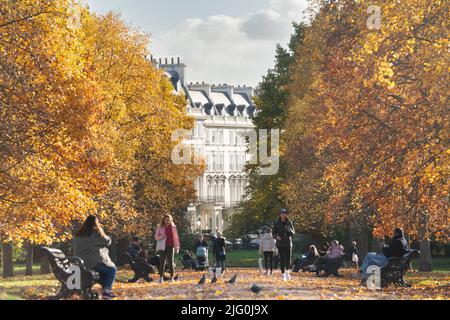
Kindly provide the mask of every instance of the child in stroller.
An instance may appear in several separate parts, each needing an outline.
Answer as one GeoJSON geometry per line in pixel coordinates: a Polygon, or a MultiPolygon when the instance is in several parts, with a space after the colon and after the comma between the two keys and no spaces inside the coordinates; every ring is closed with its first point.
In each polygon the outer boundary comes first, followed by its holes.
{"type": "Polygon", "coordinates": [[[207,247],[203,246],[199,246],[198,248],[197,246],[196,257],[195,261],[196,265],[195,270],[198,271],[203,271],[207,270],[209,266],[208,261],[208,251],[207,247]]]}

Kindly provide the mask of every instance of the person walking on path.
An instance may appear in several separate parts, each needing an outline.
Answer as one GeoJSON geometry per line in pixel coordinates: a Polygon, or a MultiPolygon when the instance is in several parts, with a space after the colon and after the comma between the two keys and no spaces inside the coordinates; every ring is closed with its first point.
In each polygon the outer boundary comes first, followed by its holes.
{"type": "Polygon", "coordinates": [[[174,269],[173,266],[174,258],[174,254],[179,252],[180,244],[179,236],[177,230],[176,225],[174,224],[172,216],[169,214],[163,215],[163,217],[161,222],[156,231],[155,236],[155,240],[157,240],[156,251],[158,251],[160,256],[159,274],[160,278],[159,282],[163,284],[164,278],[163,276],[166,264],[166,261],[169,266],[170,281],[173,282],[174,269]]]}
{"type": "Polygon", "coordinates": [[[279,218],[274,224],[272,230],[272,234],[276,241],[276,245],[279,253],[280,259],[280,267],[283,281],[288,281],[292,278],[289,273],[290,263],[291,265],[292,245],[292,237],[295,233],[295,231],[292,222],[288,218],[288,213],[286,209],[281,209],[279,218]]]}
{"type": "Polygon", "coordinates": [[[274,253],[277,253],[276,241],[273,236],[271,228],[267,228],[263,234],[261,238],[261,240],[259,250],[259,254],[263,256],[264,258],[264,263],[265,271],[266,275],[271,275],[273,270],[273,261],[274,253]]]}
{"type": "Polygon", "coordinates": [[[116,267],[109,256],[109,252],[107,247],[111,245],[111,238],[106,235],[97,217],[89,215],[81,227],[76,233],[72,243],[74,255],[82,259],[87,269],[92,269],[98,272],[100,276],[100,283],[102,286],[102,299],[110,299],[116,297],[112,292],[112,288],[116,274],[116,267]]]}
{"type": "Polygon", "coordinates": [[[225,239],[222,235],[222,233],[218,231],[216,234],[217,237],[214,239],[213,244],[213,254],[216,260],[216,266],[217,268],[221,268],[221,273],[223,273],[225,269],[226,252],[225,249],[225,239]]]}

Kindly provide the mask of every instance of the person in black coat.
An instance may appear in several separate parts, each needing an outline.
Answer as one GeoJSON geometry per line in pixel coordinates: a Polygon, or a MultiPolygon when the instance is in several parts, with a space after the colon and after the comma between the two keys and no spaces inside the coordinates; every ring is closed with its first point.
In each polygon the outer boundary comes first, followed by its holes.
{"type": "Polygon", "coordinates": [[[389,244],[389,246],[383,248],[383,252],[384,254],[387,258],[394,257],[402,257],[410,251],[408,244],[404,236],[404,233],[402,229],[398,228],[396,228],[394,232],[394,234],[389,244]]]}
{"type": "Polygon", "coordinates": [[[223,237],[221,232],[217,232],[217,236],[213,241],[213,254],[216,260],[216,267],[221,268],[221,273],[222,271],[222,274],[225,269],[226,252],[225,251],[225,238],[223,237]]]}
{"type": "Polygon", "coordinates": [[[284,281],[290,281],[289,269],[291,264],[292,246],[292,237],[295,233],[295,231],[292,222],[288,218],[288,213],[286,209],[280,209],[280,216],[278,220],[274,222],[272,230],[273,237],[276,239],[276,246],[277,246],[280,258],[280,267],[282,275],[284,281]]]}
{"type": "Polygon", "coordinates": [[[370,275],[366,272],[367,268],[371,265],[375,265],[381,267],[385,266],[388,262],[388,259],[392,257],[402,257],[410,252],[408,244],[404,236],[403,230],[399,228],[396,228],[393,236],[388,246],[384,247],[382,250],[382,254],[377,254],[374,252],[369,252],[364,259],[361,267],[362,277],[361,281],[365,281],[370,275]]]}
{"type": "Polygon", "coordinates": [[[130,243],[128,248],[127,251],[131,257],[135,260],[139,259],[143,259],[146,260],[147,256],[146,252],[142,248],[140,240],[138,237],[133,237],[131,242],[130,243]]]}

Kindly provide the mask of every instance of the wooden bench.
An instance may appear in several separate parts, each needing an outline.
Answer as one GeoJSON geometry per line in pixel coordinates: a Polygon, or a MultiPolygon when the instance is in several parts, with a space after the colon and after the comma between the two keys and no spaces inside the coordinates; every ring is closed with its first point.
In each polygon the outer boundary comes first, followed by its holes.
{"type": "Polygon", "coordinates": [[[61,288],[58,294],[53,298],[60,299],[66,299],[75,294],[79,294],[84,299],[93,300],[98,298],[98,293],[93,291],[92,290],[92,286],[99,281],[100,277],[98,272],[86,268],[82,259],[74,256],[67,256],[60,250],[46,247],[42,247],[41,251],[49,261],[54,275],[61,283],[61,288]],[[69,288],[71,287],[68,283],[69,278],[76,272],[71,270],[71,268],[76,266],[80,271],[80,284],[79,288],[69,288]]]}
{"type": "Polygon", "coordinates": [[[404,280],[404,276],[408,270],[409,270],[412,258],[420,256],[420,251],[416,250],[412,250],[407,254],[402,257],[392,257],[388,259],[387,265],[381,268],[381,287],[387,287],[391,284],[398,286],[404,287],[408,287],[412,286],[404,280]]]}

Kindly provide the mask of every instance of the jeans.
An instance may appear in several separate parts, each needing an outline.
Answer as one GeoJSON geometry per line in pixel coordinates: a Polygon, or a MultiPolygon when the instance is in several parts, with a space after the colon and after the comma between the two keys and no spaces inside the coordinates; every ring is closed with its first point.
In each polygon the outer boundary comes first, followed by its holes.
{"type": "Polygon", "coordinates": [[[371,265],[375,265],[380,267],[384,267],[387,263],[388,259],[383,255],[377,254],[374,252],[369,252],[364,259],[364,260],[361,266],[362,275],[362,279],[367,279],[369,275],[366,272],[367,268],[371,265]]]}
{"type": "Polygon", "coordinates": [[[225,268],[225,260],[222,259],[219,254],[216,254],[216,266],[217,268],[221,268],[223,271],[225,268]]]}
{"type": "Polygon", "coordinates": [[[172,279],[174,272],[173,266],[174,254],[174,248],[171,246],[166,246],[165,250],[163,251],[159,251],[160,257],[159,275],[162,279],[164,272],[166,263],[166,259],[169,266],[169,270],[170,276],[172,279]]]}
{"type": "Polygon", "coordinates": [[[102,285],[103,289],[103,290],[107,289],[111,290],[115,279],[116,273],[116,268],[107,266],[105,264],[99,263],[94,268],[95,272],[96,270],[100,275],[100,284],[102,285]]]}
{"type": "Polygon", "coordinates": [[[265,271],[270,270],[271,273],[273,269],[273,251],[265,251],[266,252],[263,252],[264,257],[264,261],[265,271]]]}
{"type": "Polygon", "coordinates": [[[288,246],[290,247],[278,247],[279,254],[280,258],[280,268],[282,273],[285,273],[285,270],[288,270],[290,267],[291,261],[292,247],[288,246]]]}

